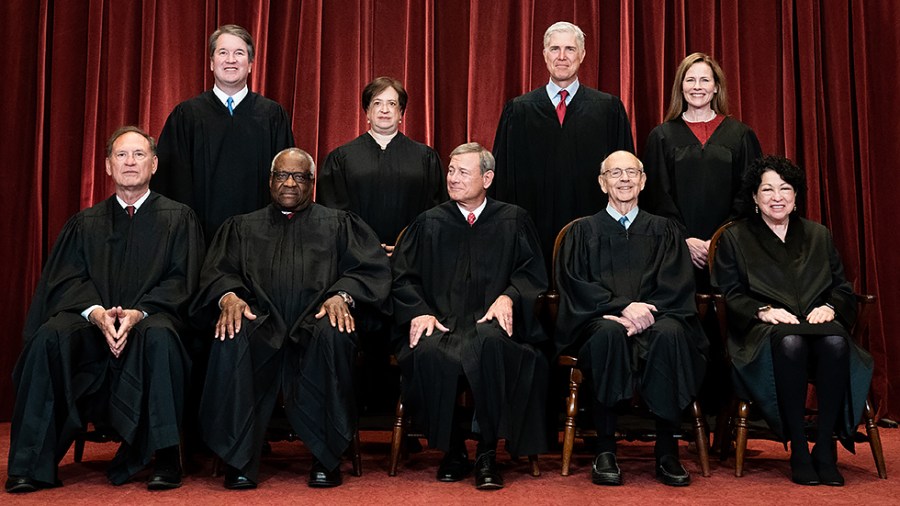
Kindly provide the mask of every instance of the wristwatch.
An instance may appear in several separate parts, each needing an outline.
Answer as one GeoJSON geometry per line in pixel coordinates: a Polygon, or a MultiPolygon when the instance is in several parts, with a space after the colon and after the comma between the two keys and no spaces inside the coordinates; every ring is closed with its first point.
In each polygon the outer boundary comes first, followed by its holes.
{"type": "Polygon", "coordinates": [[[352,308],[356,307],[353,299],[347,292],[343,291],[338,291],[336,295],[340,296],[348,307],[352,308]]]}
{"type": "Polygon", "coordinates": [[[773,308],[771,304],[767,304],[767,305],[762,306],[757,309],[757,313],[756,315],[758,319],[760,313],[764,313],[769,311],[773,308]]]}

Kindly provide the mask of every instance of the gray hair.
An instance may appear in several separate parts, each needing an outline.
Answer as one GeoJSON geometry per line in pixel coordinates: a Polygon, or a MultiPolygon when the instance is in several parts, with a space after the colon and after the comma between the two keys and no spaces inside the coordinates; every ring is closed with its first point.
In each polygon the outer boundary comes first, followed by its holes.
{"type": "Polygon", "coordinates": [[[283,155],[290,153],[295,153],[306,159],[310,165],[310,170],[314,176],[316,173],[316,165],[311,155],[305,151],[299,148],[294,147],[292,148],[287,148],[277,153],[273,158],[270,170],[270,173],[274,172],[276,161],[283,155]]]}
{"type": "Polygon", "coordinates": [[[568,22],[562,21],[553,24],[545,31],[543,39],[543,45],[544,49],[548,48],[550,39],[553,33],[564,32],[574,34],[576,41],[576,45],[579,51],[583,51],[585,47],[585,36],[583,31],[578,26],[568,22]]]}
{"type": "Polygon", "coordinates": [[[495,160],[491,152],[475,141],[461,145],[457,147],[450,153],[450,157],[463,154],[476,153],[479,155],[480,167],[482,175],[489,171],[493,171],[495,166],[495,160]]]}

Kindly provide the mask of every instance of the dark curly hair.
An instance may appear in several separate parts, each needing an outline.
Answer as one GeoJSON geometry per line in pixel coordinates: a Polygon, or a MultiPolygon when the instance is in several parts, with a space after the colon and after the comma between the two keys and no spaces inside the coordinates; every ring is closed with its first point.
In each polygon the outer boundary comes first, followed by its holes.
{"type": "Polygon", "coordinates": [[[792,186],[796,195],[796,204],[798,209],[803,209],[807,190],[805,172],[788,158],[778,155],[766,155],[755,160],[748,168],[743,177],[742,188],[740,192],[742,199],[742,215],[747,216],[754,214],[755,205],[753,198],[760,186],[763,174],[767,171],[774,171],[787,183],[792,186]]]}

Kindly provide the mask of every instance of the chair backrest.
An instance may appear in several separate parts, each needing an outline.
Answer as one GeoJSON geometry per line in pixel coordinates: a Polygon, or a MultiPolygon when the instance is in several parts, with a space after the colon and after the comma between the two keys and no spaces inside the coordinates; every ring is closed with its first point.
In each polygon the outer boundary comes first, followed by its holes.
{"type": "Polygon", "coordinates": [[[551,266],[551,272],[549,273],[550,285],[548,291],[540,296],[535,308],[542,323],[546,331],[552,333],[555,329],[556,320],[558,315],[559,303],[559,293],[557,289],[556,274],[556,264],[559,250],[562,242],[566,234],[574,223],[585,218],[581,217],[573,220],[565,225],[557,235],[554,243],[551,266]]]}

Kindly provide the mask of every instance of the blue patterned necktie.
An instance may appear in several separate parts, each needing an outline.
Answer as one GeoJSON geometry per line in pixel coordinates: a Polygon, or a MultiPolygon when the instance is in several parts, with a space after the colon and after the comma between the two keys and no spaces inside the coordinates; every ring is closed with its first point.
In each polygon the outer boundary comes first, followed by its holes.
{"type": "Polygon", "coordinates": [[[628,222],[628,218],[626,216],[622,216],[618,221],[623,227],[627,229],[626,224],[628,222]]]}
{"type": "Polygon", "coordinates": [[[234,101],[233,97],[228,97],[227,100],[227,107],[229,112],[233,117],[233,105],[234,101]]]}

